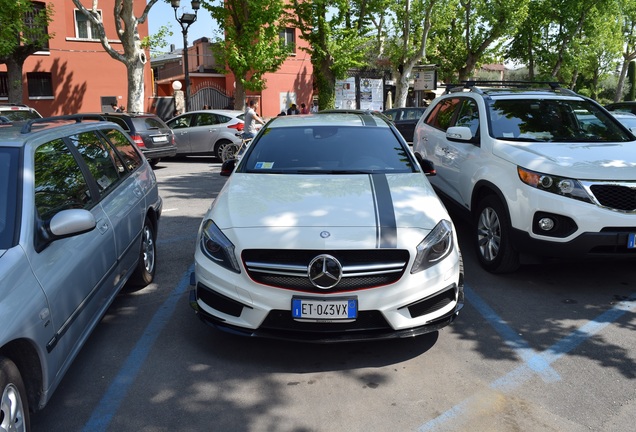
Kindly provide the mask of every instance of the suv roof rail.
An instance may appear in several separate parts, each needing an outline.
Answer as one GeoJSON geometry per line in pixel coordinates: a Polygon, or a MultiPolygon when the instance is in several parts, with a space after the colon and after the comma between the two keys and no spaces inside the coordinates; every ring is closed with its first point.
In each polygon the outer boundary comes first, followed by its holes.
{"type": "Polygon", "coordinates": [[[10,106],[23,107],[27,108],[29,107],[25,104],[21,103],[10,103],[0,102],[0,106],[10,106]]]}
{"type": "Polygon", "coordinates": [[[24,125],[21,130],[21,133],[24,134],[30,133],[34,124],[44,123],[48,123],[60,121],[69,121],[73,120],[77,123],[80,123],[84,120],[107,121],[102,115],[98,114],[74,114],[70,115],[66,115],[49,117],[34,119],[29,119],[24,125]]]}
{"type": "Polygon", "coordinates": [[[567,88],[562,87],[559,82],[551,81],[509,81],[487,80],[469,80],[458,83],[446,85],[446,93],[461,92],[468,89],[477,93],[482,94],[487,92],[477,86],[488,87],[517,88],[521,89],[526,88],[530,89],[542,86],[548,86],[553,91],[567,94],[576,95],[575,92],[567,88]]]}

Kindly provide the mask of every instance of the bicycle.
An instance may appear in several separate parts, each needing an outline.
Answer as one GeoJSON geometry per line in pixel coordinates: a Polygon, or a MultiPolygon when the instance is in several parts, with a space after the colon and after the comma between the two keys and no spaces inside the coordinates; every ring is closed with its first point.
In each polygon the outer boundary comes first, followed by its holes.
{"type": "Polygon", "coordinates": [[[223,149],[221,153],[221,157],[222,163],[230,159],[239,159],[245,151],[251,142],[253,138],[251,137],[245,137],[243,133],[237,133],[236,136],[241,138],[241,142],[239,144],[233,143],[226,145],[223,149]]]}

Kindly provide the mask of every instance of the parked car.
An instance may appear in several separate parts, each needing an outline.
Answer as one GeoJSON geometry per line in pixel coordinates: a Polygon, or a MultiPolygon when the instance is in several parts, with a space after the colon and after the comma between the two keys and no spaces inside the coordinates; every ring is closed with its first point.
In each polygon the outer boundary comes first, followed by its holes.
{"type": "Polygon", "coordinates": [[[497,273],[514,271],[520,266],[521,253],[537,256],[578,259],[589,258],[636,258],[634,215],[636,211],[636,182],[632,160],[636,162],[636,139],[611,115],[594,101],[556,85],[535,87],[530,84],[508,89],[504,81],[500,86],[480,87],[468,84],[436,99],[420,120],[415,130],[414,151],[418,160],[432,162],[438,175],[429,178],[436,190],[472,217],[474,242],[480,263],[486,270],[497,273]]]}
{"type": "Polygon", "coordinates": [[[632,134],[636,135],[636,114],[618,111],[612,111],[612,113],[617,120],[622,124],[629,129],[632,134]]]}
{"type": "Polygon", "coordinates": [[[222,174],[231,176],[203,219],[198,235],[195,257],[194,285],[190,298],[191,304],[204,322],[236,334],[314,342],[328,342],[410,337],[437,330],[451,323],[463,305],[463,266],[453,223],[406,143],[389,123],[378,117],[361,114],[332,113],[306,116],[280,116],[269,121],[255,138],[239,162],[230,160],[222,165],[222,174]]]}
{"type": "Polygon", "coordinates": [[[36,110],[23,104],[13,104],[0,102],[0,123],[7,122],[25,121],[31,119],[36,119],[42,117],[36,110]]]}
{"type": "Polygon", "coordinates": [[[166,123],[174,131],[177,145],[177,155],[212,155],[221,160],[224,147],[231,143],[240,144],[241,138],[236,135],[243,130],[244,120],[244,112],[236,110],[200,110],[188,112],[171,119],[166,123]]]}
{"type": "Polygon", "coordinates": [[[30,413],[45,406],[82,346],[124,284],[144,286],[152,282],[155,272],[155,241],[162,205],[154,173],[140,152],[120,127],[104,121],[85,121],[78,115],[31,120],[23,125],[0,124],[0,309],[2,313],[2,329],[0,333],[0,422],[3,430],[29,431],[30,413]]]}
{"type": "Polygon", "coordinates": [[[394,123],[396,127],[407,141],[412,143],[414,130],[417,123],[427,107],[402,107],[400,108],[394,108],[383,111],[383,114],[390,118],[394,123]]]}
{"type": "Polygon", "coordinates": [[[318,114],[322,114],[345,113],[349,113],[363,115],[370,115],[378,117],[390,123],[394,123],[392,119],[384,114],[380,111],[376,110],[358,109],[329,109],[327,110],[323,110],[316,113],[318,114]]]}
{"type": "Polygon", "coordinates": [[[623,102],[612,103],[607,105],[606,104],[605,108],[610,111],[621,112],[625,112],[629,113],[636,114],[636,101],[627,101],[623,102]]]}
{"type": "Polygon", "coordinates": [[[106,120],[111,121],[119,125],[128,133],[150,163],[154,168],[162,158],[174,157],[177,153],[177,148],[174,134],[165,122],[155,114],[144,113],[109,112],[101,114],[106,120]]]}

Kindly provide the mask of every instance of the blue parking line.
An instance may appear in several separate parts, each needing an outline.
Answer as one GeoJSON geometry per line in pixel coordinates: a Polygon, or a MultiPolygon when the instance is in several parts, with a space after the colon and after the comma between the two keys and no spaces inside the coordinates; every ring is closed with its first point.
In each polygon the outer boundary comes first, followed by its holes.
{"type": "MultiPolygon", "coordinates": [[[[617,304],[612,308],[572,332],[541,353],[531,359],[490,384],[490,388],[503,392],[508,392],[512,391],[529,380],[535,375],[536,371],[532,366],[543,363],[550,365],[579,346],[591,337],[619,319],[627,312],[633,312],[636,308],[636,292],[630,295],[628,299],[617,304]]],[[[478,395],[473,395],[448,410],[436,418],[425,423],[418,428],[418,432],[425,432],[434,431],[445,423],[459,416],[470,406],[478,401],[478,395]]]]}
{"type": "Polygon", "coordinates": [[[464,292],[466,297],[470,302],[503,339],[505,344],[512,348],[517,355],[526,363],[528,367],[540,375],[545,382],[553,382],[561,379],[557,372],[549,366],[549,364],[531,348],[528,343],[524,340],[509,326],[497,315],[495,311],[472,290],[468,287],[464,285],[464,292]]]}
{"type": "Polygon", "coordinates": [[[190,275],[194,268],[193,264],[186,272],[176,287],[155,314],[113,381],[93,412],[90,418],[83,428],[83,432],[93,432],[106,431],[112,419],[128,392],[129,388],[136,378],[157,338],[168,321],[183,293],[188,289],[190,282],[190,275]]]}

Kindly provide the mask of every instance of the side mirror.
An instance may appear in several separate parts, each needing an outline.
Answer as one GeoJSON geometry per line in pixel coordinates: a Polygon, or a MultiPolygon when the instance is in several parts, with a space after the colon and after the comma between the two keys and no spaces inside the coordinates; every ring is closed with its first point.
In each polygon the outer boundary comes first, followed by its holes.
{"type": "Polygon", "coordinates": [[[236,166],[237,160],[235,159],[230,159],[223,162],[221,169],[220,175],[222,176],[229,177],[232,173],[236,166]]]}
{"type": "Polygon", "coordinates": [[[469,142],[473,142],[474,139],[471,132],[470,128],[463,126],[455,126],[453,127],[449,127],[446,132],[446,137],[448,140],[462,142],[462,141],[469,142]]]}
{"type": "Polygon", "coordinates": [[[35,246],[36,251],[40,252],[46,248],[53,241],[82,234],[95,229],[97,222],[91,211],[80,209],[68,209],[61,211],[53,216],[50,221],[40,223],[37,232],[35,246]]]}
{"type": "Polygon", "coordinates": [[[427,159],[422,159],[424,160],[419,160],[419,163],[423,171],[426,176],[435,176],[436,174],[436,170],[433,162],[427,159]]]}

